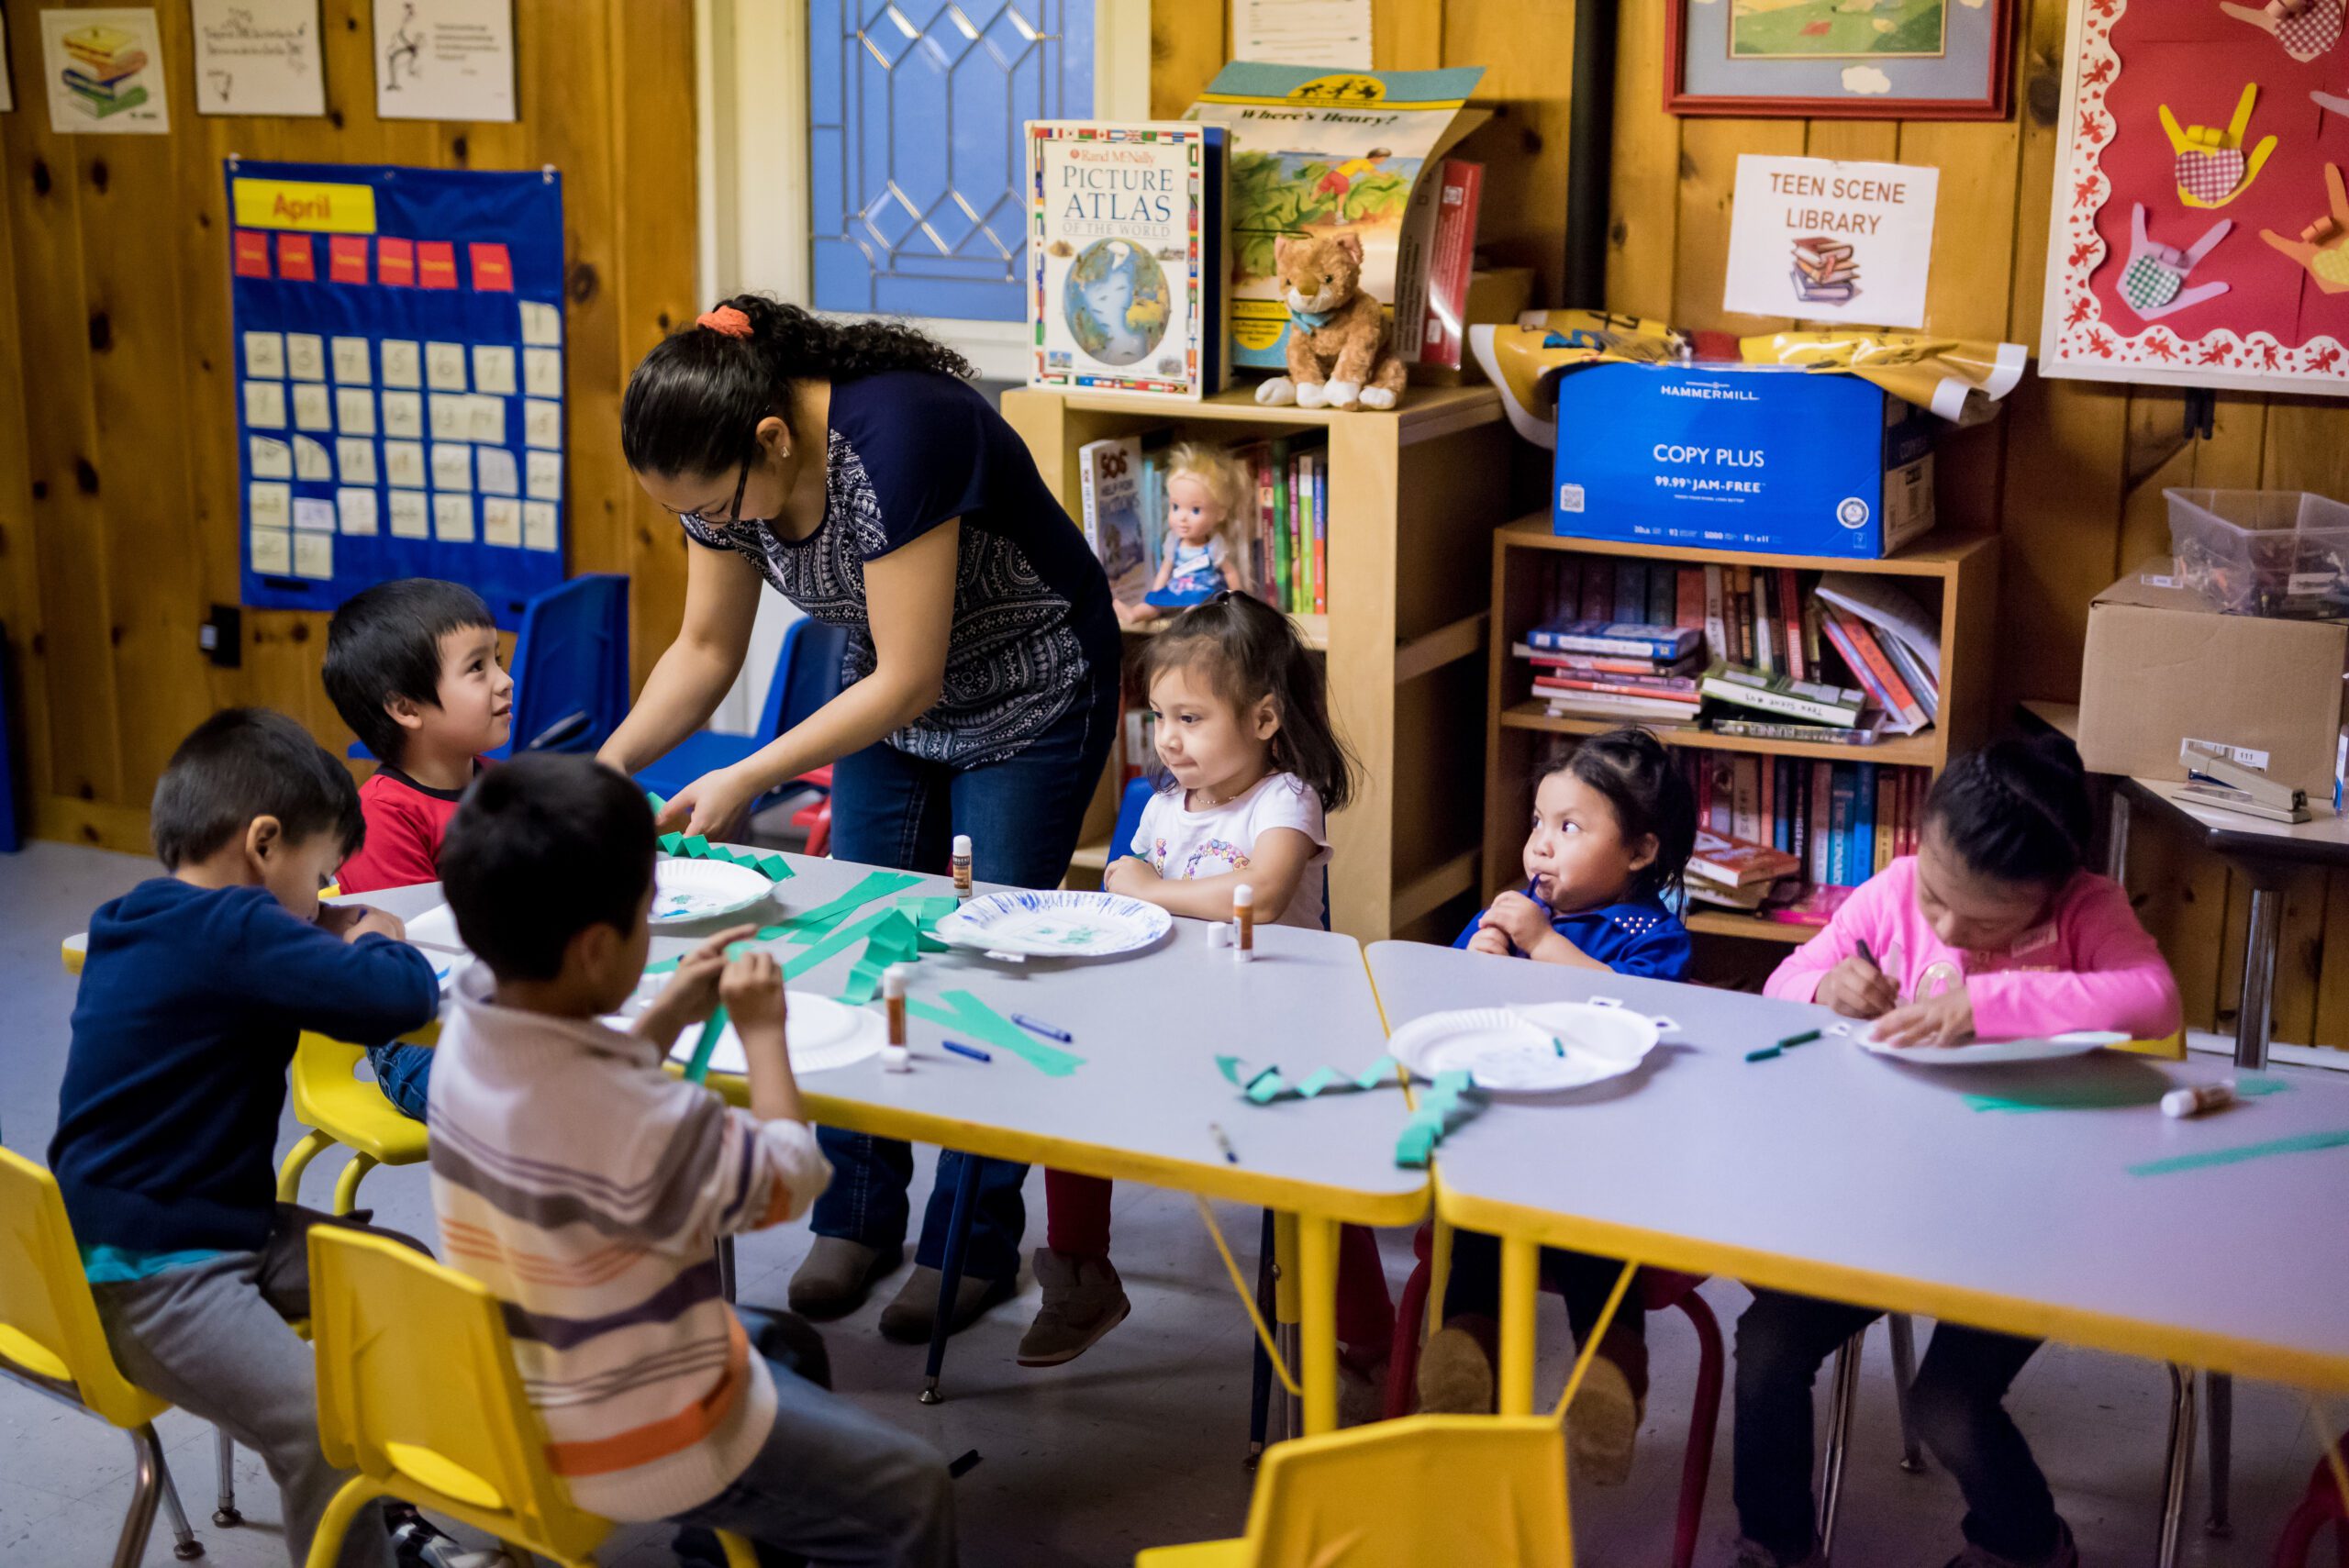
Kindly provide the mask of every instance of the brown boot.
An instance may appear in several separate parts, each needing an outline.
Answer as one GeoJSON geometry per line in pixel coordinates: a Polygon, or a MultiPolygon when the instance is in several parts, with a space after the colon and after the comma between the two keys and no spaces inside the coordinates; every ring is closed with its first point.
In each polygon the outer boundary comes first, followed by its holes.
{"type": "Polygon", "coordinates": [[[1448,1320],[1422,1349],[1415,1379],[1419,1408],[1422,1414],[1490,1415],[1495,1407],[1496,1386],[1494,1346],[1498,1328],[1490,1318],[1478,1314],[1464,1314],[1448,1320]]]}
{"type": "Polygon", "coordinates": [[[1621,1486],[1630,1474],[1638,1429],[1642,1419],[1648,1356],[1642,1338],[1611,1329],[1601,1340],[1566,1415],[1570,1469],[1599,1486],[1621,1486]]]}

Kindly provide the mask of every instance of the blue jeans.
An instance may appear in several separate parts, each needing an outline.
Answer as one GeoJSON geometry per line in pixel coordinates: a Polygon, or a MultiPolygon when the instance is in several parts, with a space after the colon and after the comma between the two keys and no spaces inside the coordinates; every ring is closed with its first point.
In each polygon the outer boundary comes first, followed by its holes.
{"type": "MultiPolygon", "coordinates": [[[[936,873],[947,872],[954,834],[972,837],[975,875],[985,881],[1037,889],[1055,887],[1064,876],[1119,719],[1119,673],[1114,662],[1097,659],[1091,685],[1052,726],[1009,760],[963,768],[917,760],[882,742],[838,761],[833,774],[833,852],[842,861],[936,873]]],[[[810,1215],[814,1233],[854,1241],[885,1251],[901,1244],[907,1231],[911,1149],[904,1142],[820,1127],[818,1135],[835,1173],[810,1215]]],[[[984,1161],[964,1267],[969,1277],[1008,1280],[1019,1273],[1024,1220],[1025,1164],[984,1161]]],[[[943,1265],[955,1184],[966,1155],[942,1153],[917,1243],[917,1262],[935,1269],[943,1265]]]]}
{"type": "Polygon", "coordinates": [[[434,1052],[430,1048],[394,1042],[367,1048],[366,1055],[383,1094],[405,1115],[418,1121],[425,1121],[430,1072],[434,1052]]]}
{"type": "Polygon", "coordinates": [[[773,1319],[746,1309],[740,1315],[755,1346],[766,1356],[778,1407],[773,1429],[751,1462],[718,1496],[671,1519],[683,1528],[732,1531],[757,1545],[762,1563],[803,1559],[829,1565],[870,1565],[879,1568],[950,1568],[956,1559],[952,1485],[943,1463],[928,1443],[829,1392],[829,1364],[814,1329],[796,1319],[773,1319]]]}

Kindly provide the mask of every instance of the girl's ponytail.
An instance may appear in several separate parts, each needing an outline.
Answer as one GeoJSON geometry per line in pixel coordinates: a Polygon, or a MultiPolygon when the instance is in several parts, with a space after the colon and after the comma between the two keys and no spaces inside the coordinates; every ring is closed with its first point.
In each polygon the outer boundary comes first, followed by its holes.
{"type": "Polygon", "coordinates": [[[632,470],[668,475],[718,475],[751,457],[757,425],[769,415],[784,413],[785,390],[794,382],[810,379],[842,381],[895,370],[930,371],[966,379],[974,373],[961,355],[910,328],[886,320],[835,322],[758,294],[730,298],[694,324],[679,328],[649,351],[632,374],[624,396],[621,432],[624,457],[632,470]]]}

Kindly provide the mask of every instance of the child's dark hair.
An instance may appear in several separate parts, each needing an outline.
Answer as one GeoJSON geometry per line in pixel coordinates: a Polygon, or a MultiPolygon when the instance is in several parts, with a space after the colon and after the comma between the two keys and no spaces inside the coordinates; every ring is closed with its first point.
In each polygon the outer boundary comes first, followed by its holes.
{"type": "Polygon", "coordinates": [[[560,973],[568,945],[577,933],[600,923],[630,932],[653,875],[656,831],[644,793],[625,776],[583,755],[526,753],[481,775],[469,788],[451,822],[439,862],[444,891],[464,944],[501,978],[549,980],[560,973]]]}
{"type": "Polygon", "coordinates": [[[362,846],[365,829],[358,793],[348,770],[293,719],[268,708],[226,708],[199,724],[177,747],[157,784],[150,808],[150,829],[156,853],[167,871],[208,857],[244,833],[255,817],[274,817],[289,844],[328,831],[337,835],[345,859],[362,846]]]}
{"type": "Polygon", "coordinates": [[[2060,887],[2087,862],[2094,818],[2079,752],[2068,739],[2051,734],[2031,741],[2005,740],[1962,756],[1948,765],[1929,794],[1923,821],[1972,871],[1998,881],[2060,887]]]}
{"type": "Polygon", "coordinates": [[[328,628],[323,669],[325,689],[344,721],[377,759],[396,765],[405,749],[406,734],[384,706],[394,696],[437,706],[441,637],[453,630],[495,629],[494,617],[480,595],[462,584],[430,578],[408,578],[376,584],[351,596],[336,610],[328,628]]]}
{"type": "Polygon", "coordinates": [[[835,322],[760,295],[740,295],[719,306],[748,317],[750,331],[739,336],[699,323],[679,328],[651,349],[634,370],[624,395],[621,434],[624,459],[632,470],[665,475],[713,475],[729,471],[752,457],[757,426],[770,414],[781,414],[787,384],[807,379],[843,381],[895,370],[930,371],[967,379],[974,370],[960,354],[906,325],[883,319],[835,322]]]}
{"type": "Polygon", "coordinates": [[[1186,611],[1149,643],[1142,661],[1145,689],[1163,673],[1178,668],[1201,667],[1217,693],[1243,710],[1268,695],[1275,699],[1281,723],[1270,743],[1272,767],[1295,775],[1314,788],[1326,813],[1336,813],[1352,798],[1358,764],[1330,719],[1325,673],[1286,616],[1245,593],[1222,591],[1186,611]]]}
{"type": "Polygon", "coordinates": [[[1626,726],[1561,747],[1553,753],[1541,777],[1564,773],[1606,798],[1616,816],[1622,839],[1629,844],[1653,834],[1656,843],[1655,859],[1634,873],[1631,896],[1654,896],[1679,884],[1694,848],[1697,828],[1695,801],[1687,781],[1664,744],[1647,729],[1626,726]]]}

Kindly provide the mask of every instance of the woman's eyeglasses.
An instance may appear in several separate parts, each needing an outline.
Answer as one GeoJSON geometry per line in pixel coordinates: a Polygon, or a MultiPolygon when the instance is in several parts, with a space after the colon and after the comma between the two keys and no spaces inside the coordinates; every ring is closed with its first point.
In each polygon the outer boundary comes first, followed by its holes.
{"type": "Polygon", "coordinates": [[[723,516],[711,516],[705,514],[695,514],[696,520],[718,528],[731,528],[740,521],[740,509],[751,466],[751,460],[745,459],[741,465],[735,492],[723,516]]]}

